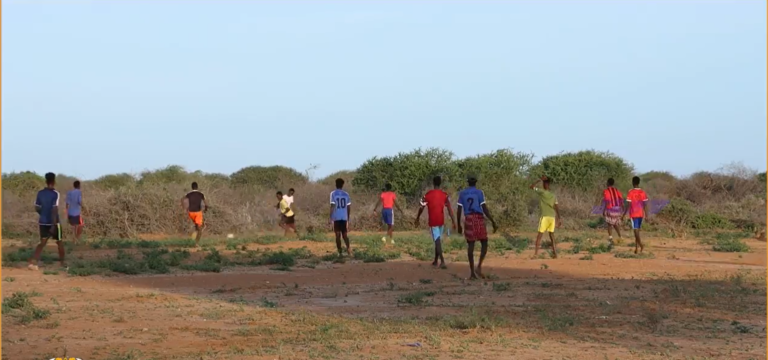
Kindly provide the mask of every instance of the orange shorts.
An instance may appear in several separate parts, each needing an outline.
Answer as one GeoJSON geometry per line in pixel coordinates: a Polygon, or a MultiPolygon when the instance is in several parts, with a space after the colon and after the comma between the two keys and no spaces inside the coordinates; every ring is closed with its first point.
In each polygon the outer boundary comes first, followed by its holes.
{"type": "Polygon", "coordinates": [[[203,224],[203,214],[202,210],[197,212],[189,212],[188,214],[190,219],[198,226],[202,226],[203,224]]]}

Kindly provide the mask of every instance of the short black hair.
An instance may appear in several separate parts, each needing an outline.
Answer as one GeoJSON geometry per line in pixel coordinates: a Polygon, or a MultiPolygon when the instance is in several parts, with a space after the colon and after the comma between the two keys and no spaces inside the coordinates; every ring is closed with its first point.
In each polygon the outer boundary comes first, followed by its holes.
{"type": "Polygon", "coordinates": [[[55,180],[56,176],[53,172],[49,172],[45,174],[45,178],[46,182],[47,185],[51,185],[55,184],[55,180]]]}
{"type": "Polygon", "coordinates": [[[614,186],[615,182],[616,181],[612,178],[609,178],[607,181],[607,185],[610,186],[614,186]]]}
{"type": "Polygon", "coordinates": [[[292,188],[291,188],[287,191],[290,192],[294,192],[296,191],[292,188]]]}
{"type": "Polygon", "coordinates": [[[433,179],[433,185],[436,186],[436,187],[441,185],[442,181],[442,180],[441,176],[434,176],[433,179]]]}
{"type": "Polygon", "coordinates": [[[636,176],[634,176],[632,180],[633,187],[634,185],[635,187],[639,185],[640,183],[640,177],[636,176]]]}
{"type": "Polygon", "coordinates": [[[468,185],[471,186],[475,186],[477,182],[477,179],[475,178],[469,178],[467,181],[468,185]]]}
{"type": "Polygon", "coordinates": [[[392,187],[391,183],[386,183],[384,187],[386,191],[390,191],[392,188],[392,187]]]}
{"type": "Polygon", "coordinates": [[[276,195],[281,196],[283,195],[282,191],[278,191],[277,190],[276,195]]]}
{"type": "Polygon", "coordinates": [[[543,184],[550,184],[551,182],[551,178],[547,177],[546,179],[542,180],[543,184]]]}
{"type": "Polygon", "coordinates": [[[335,181],[336,188],[339,189],[343,188],[344,183],[345,183],[343,179],[341,178],[337,178],[335,181]]]}
{"type": "Polygon", "coordinates": [[[198,183],[196,182],[192,182],[191,187],[193,190],[197,190],[198,188],[198,183]]]}

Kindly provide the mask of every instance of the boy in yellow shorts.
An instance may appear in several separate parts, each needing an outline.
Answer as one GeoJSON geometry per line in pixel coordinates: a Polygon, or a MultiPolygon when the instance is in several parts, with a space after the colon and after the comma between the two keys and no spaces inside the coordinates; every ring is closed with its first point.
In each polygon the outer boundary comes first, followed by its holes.
{"type": "Polygon", "coordinates": [[[557,259],[556,248],[556,244],[554,236],[555,227],[560,227],[562,222],[560,216],[556,197],[550,190],[550,181],[546,176],[542,176],[540,180],[538,180],[529,187],[539,196],[540,216],[537,238],[535,244],[535,251],[534,256],[538,255],[538,252],[543,234],[548,231],[552,246],[552,257],[557,259]],[[538,187],[539,181],[542,181],[542,188],[538,187]]]}

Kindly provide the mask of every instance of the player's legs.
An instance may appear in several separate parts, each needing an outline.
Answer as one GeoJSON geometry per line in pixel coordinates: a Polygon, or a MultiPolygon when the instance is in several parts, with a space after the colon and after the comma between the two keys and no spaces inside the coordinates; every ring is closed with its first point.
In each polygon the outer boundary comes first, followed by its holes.
{"type": "Polygon", "coordinates": [[[484,276],[482,273],[482,265],[487,253],[488,247],[488,240],[486,239],[482,239],[480,240],[481,246],[481,252],[479,262],[477,266],[476,273],[480,278],[484,278],[484,276]]]}
{"type": "Polygon", "coordinates": [[[341,235],[341,229],[347,225],[342,225],[343,221],[334,221],[333,226],[338,254],[341,256],[342,254],[341,235]]]}
{"type": "Polygon", "coordinates": [[[60,263],[61,266],[65,268],[67,267],[65,260],[65,250],[64,245],[62,239],[62,235],[61,226],[62,225],[58,224],[53,227],[55,233],[52,235],[57,244],[58,251],[60,263]]]}
{"type": "Polygon", "coordinates": [[[643,219],[644,218],[633,218],[632,221],[632,225],[635,238],[635,254],[642,251],[644,247],[641,240],[640,231],[642,225],[643,219]]]}
{"type": "Polygon", "coordinates": [[[434,260],[432,264],[434,266],[438,266],[438,258],[440,261],[439,266],[444,268],[445,263],[442,251],[442,244],[441,237],[443,230],[443,226],[437,226],[433,227],[430,227],[430,232],[432,237],[435,244],[435,255],[434,260]]]}
{"type": "Polygon", "coordinates": [[[474,262],[474,253],[475,241],[467,241],[467,254],[469,263],[470,271],[470,280],[472,280],[477,279],[477,275],[475,273],[474,262]]]}
{"type": "Polygon", "coordinates": [[[554,235],[554,231],[549,232],[549,234],[552,246],[552,258],[555,259],[557,258],[556,247],[556,241],[554,235]]]}

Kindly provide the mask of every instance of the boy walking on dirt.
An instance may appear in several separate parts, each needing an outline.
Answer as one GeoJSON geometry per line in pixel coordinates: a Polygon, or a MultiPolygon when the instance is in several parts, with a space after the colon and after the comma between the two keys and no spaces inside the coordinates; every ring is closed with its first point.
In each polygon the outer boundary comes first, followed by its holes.
{"type": "Polygon", "coordinates": [[[182,207],[194,225],[196,233],[195,238],[195,246],[199,248],[199,242],[201,238],[204,227],[203,213],[208,211],[207,199],[206,201],[204,194],[198,190],[198,184],[194,181],[191,185],[192,191],[188,192],[181,200],[182,207]]]}
{"type": "Polygon", "coordinates": [[[560,216],[556,197],[550,190],[550,179],[545,176],[543,176],[529,187],[539,196],[540,217],[537,237],[535,243],[535,251],[534,256],[538,255],[538,252],[543,234],[548,231],[552,246],[552,257],[557,259],[556,248],[556,242],[554,236],[555,227],[561,227],[562,221],[560,216]],[[543,188],[536,187],[541,180],[543,188]]]}
{"type": "Polygon", "coordinates": [[[452,224],[452,228],[456,230],[456,223],[453,212],[450,205],[448,194],[440,188],[441,180],[441,176],[434,176],[433,181],[434,189],[426,193],[421,200],[421,204],[415,222],[415,226],[418,227],[420,217],[425,207],[428,209],[428,223],[433,240],[435,244],[435,257],[432,265],[438,267],[438,258],[440,261],[439,268],[445,268],[445,263],[442,250],[441,238],[444,228],[444,209],[447,208],[452,224]]]}
{"type": "Polygon", "coordinates": [[[467,176],[468,187],[460,192],[458,197],[457,218],[458,233],[461,234],[463,230],[468,245],[467,252],[471,273],[470,279],[484,278],[481,270],[488,248],[488,237],[485,222],[485,216],[491,223],[495,234],[497,227],[486,205],[486,200],[483,191],[476,188],[477,178],[473,175],[467,176]],[[476,241],[480,241],[481,245],[481,252],[479,262],[476,271],[474,267],[474,246],[476,241]],[[461,221],[462,211],[466,217],[464,229],[462,229],[461,221]]]}
{"type": "Polygon", "coordinates": [[[342,256],[341,238],[343,238],[346,246],[347,255],[352,255],[351,251],[350,242],[348,235],[349,223],[351,215],[351,200],[349,194],[343,190],[344,180],[340,178],[335,180],[336,189],[330,195],[330,211],[329,222],[332,224],[336,239],[336,243],[339,256],[342,256]]]}
{"type": "Polygon", "coordinates": [[[83,224],[82,212],[83,208],[82,199],[82,194],[80,188],[81,184],[79,180],[73,183],[74,189],[68,192],[66,198],[66,207],[69,223],[72,227],[74,236],[74,243],[77,244],[82,234],[83,224]]]}
{"type": "Polygon", "coordinates": [[[607,179],[607,187],[603,193],[603,216],[608,228],[609,242],[610,247],[613,247],[614,243],[612,234],[612,230],[615,229],[619,239],[619,244],[621,241],[621,221],[624,211],[624,200],[621,192],[614,187],[615,180],[612,178],[607,179]]]}
{"type": "MultiPolygon", "coordinates": [[[[375,216],[378,207],[381,203],[382,208],[381,215],[382,222],[387,225],[387,235],[393,245],[394,243],[393,235],[394,217],[394,207],[402,214],[403,213],[396,200],[396,194],[392,190],[392,185],[386,182],[384,191],[380,195],[379,200],[375,206],[373,212],[375,216]]],[[[386,244],[386,236],[381,240],[386,244]]]]}
{"type": "Polygon", "coordinates": [[[281,219],[279,223],[280,227],[284,229],[284,236],[287,237],[291,232],[296,233],[295,220],[295,215],[289,203],[281,191],[276,192],[276,196],[279,201],[278,207],[281,213],[281,219]]]}
{"type": "Polygon", "coordinates": [[[65,250],[62,241],[62,235],[58,209],[59,204],[60,194],[55,189],[55,173],[45,173],[46,187],[38,192],[35,203],[35,210],[39,215],[39,223],[40,242],[37,246],[33,256],[29,259],[28,268],[31,270],[38,270],[38,264],[41,254],[47,243],[48,239],[52,238],[56,241],[58,249],[60,263],[62,267],[66,268],[65,257],[65,250]]]}
{"type": "Polygon", "coordinates": [[[648,214],[647,210],[648,198],[646,193],[639,187],[640,183],[640,178],[636,176],[632,178],[633,189],[629,191],[626,200],[629,204],[622,216],[622,221],[628,212],[629,212],[632,224],[632,228],[635,236],[635,254],[639,252],[642,253],[644,246],[641,241],[640,232],[644,217],[648,214]]]}

